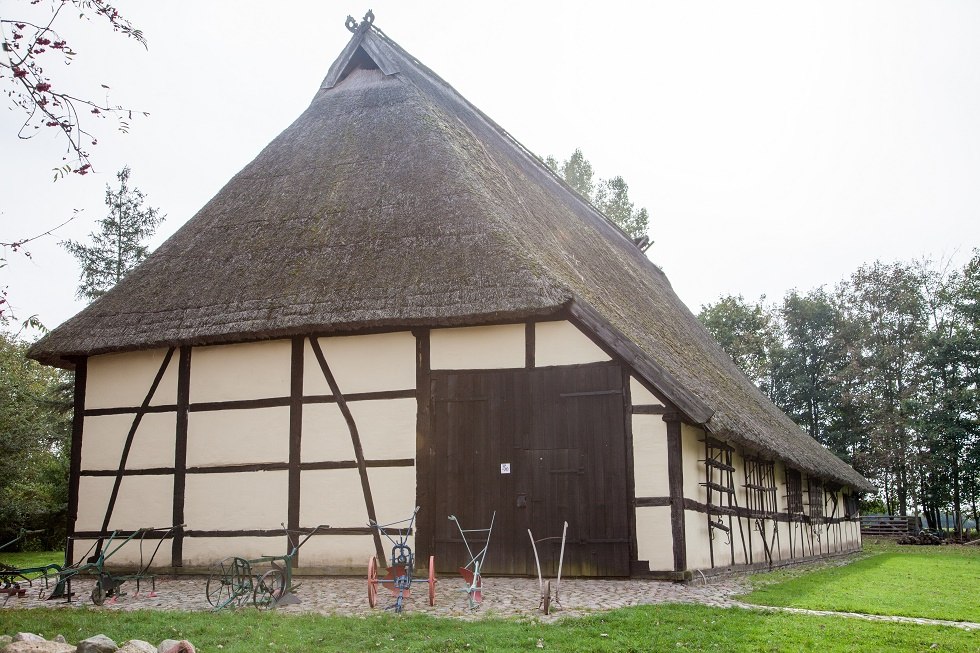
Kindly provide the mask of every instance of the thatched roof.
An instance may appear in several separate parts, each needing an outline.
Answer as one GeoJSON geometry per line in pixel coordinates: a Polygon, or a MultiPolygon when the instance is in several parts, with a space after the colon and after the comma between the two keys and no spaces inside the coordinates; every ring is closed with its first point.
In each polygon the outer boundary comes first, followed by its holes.
{"type": "Polygon", "coordinates": [[[332,67],[308,109],[241,171],[183,227],[111,291],[36,343],[29,355],[46,363],[68,366],[72,357],[172,345],[229,342],[298,334],[496,322],[566,311],[595,318],[608,338],[622,337],[638,370],[691,418],[716,434],[786,460],[806,471],[869,491],[869,483],[807,435],[774,406],[738,370],[672,290],[667,279],[618,228],[577,195],[522,146],[430,70],[373,27],[364,22],[332,67]]]}

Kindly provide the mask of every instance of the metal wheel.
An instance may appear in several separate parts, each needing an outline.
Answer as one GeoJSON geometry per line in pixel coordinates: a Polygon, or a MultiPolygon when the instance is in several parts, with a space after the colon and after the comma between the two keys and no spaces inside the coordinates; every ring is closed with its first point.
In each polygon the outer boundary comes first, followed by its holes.
{"type": "Polygon", "coordinates": [[[272,569],[263,574],[256,584],[253,594],[253,603],[259,610],[274,609],[285,592],[285,574],[279,569],[272,569]]]}
{"type": "Polygon", "coordinates": [[[372,609],[377,606],[378,578],[377,568],[378,562],[376,556],[372,556],[369,560],[368,565],[368,599],[369,605],[372,609]]]}
{"type": "Polygon", "coordinates": [[[543,614],[548,615],[550,614],[551,600],[551,581],[547,580],[544,584],[542,599],[542,606],[543,614]]]}
{"type": "Polygon", "coordinates": [[[435,574],[435,556],[429,556],[428,577],[428,597],[430,606],[435,606],[435,589],[437,580],[435,574]]]}
{"type": "Polygon", "coordinates": [[[106,600],[107,594],[106,590],[102,587],[101,580],[96,581],[96,584],[91,593],[91,601],[97,606],[102,606],[106,600]]]}
{"type": "Polygon", "coordinates": [[[213,571],[210,575],[207,581],[206,588],[206,597],[208,602],[212,607],[217,608],[227,602],[231,597],[231,585],[223,581],[223,573],[219,571],[213,571]]]}

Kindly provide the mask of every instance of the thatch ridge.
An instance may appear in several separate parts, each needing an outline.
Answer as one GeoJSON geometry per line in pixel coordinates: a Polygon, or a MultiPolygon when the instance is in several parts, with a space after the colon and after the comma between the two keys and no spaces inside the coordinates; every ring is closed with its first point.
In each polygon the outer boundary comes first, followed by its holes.
{"type": "Polygon", "coordinates": [[[760,452],[786,459],[803,470],[869,491],[869,483],[798,428],[746,379],[676,296],[664,274],[638,250],[627,235],[569,187],[514,138],[378,29],[360,29],[331,68],[335,83],[320,90],[306,111],[243,169],[181,229],[109,293],[34,345],[30,355],[47,363],[64,364],[70,357],[166,345],[217,343],[313,332],[474,324],[555,314],[575,302],[591,307],[705,407],[706,428],[760,452]],[[385,53],[384,69],[357,55],[370,51],[385,53]]]}

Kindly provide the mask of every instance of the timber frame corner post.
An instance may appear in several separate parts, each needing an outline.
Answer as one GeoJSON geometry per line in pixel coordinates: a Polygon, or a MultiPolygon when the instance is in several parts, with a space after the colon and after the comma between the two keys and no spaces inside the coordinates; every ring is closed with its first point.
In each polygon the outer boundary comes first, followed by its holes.
{"type": "Polygon", "coordinates": [[[78,513],[80,475],[81,469],[81,451],[84,421],[85,399],[87,379],[87,357],[79,357],[73,360],[75,366],[72,429],[70,449],[69,492],[66,520],[65,562],[69,565],[73,563],[75,526],[78,513]]]}
{"type": "Polygon", "coordinates": [[[678,412],[664,414],[662,418],[667,427],[667,443],[668,485],[670,505],[674,571],[683,572],[687,570],[687,553],[684,504],[681,416],[678,412]]]}

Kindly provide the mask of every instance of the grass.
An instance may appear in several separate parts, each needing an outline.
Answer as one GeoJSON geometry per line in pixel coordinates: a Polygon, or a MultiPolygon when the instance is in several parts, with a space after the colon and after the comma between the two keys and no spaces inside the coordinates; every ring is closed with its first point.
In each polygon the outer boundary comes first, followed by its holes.
{"type": "MultiPolygon", "coordinates": [[[[0,552],[0,563],[8,565],[20,569],[43,567],[49,564],[54,564],[63,565],[64,561],[64,551],[43,551],[41,552],[14,552],[12,553],[0,552]]],[[[35,577],[39,575],[38,573],[28,574],[28,577],[35,577]]]]}
{"type": "Polygon", "coordinates": [[[366,618],[260,613],[253,610],[217,614],[151,611],[122,612],[93,609],[0,609],[0,634],[28,630],[51,638],[61,633],[71,642],[102,632],[118,642],[135,637],[156,644],[164,638],[187,638],[202,652],[220,651],[232,653],[330,651],[611,651],[689,650],[694,651],[866,651],[901,650],[980,651],[976,634],[948,627],[872,622],[832,617],[817,617],[690,605],[658,605],[617,610],[579,619],[567,619],[551,625],[532,621],[490,619],[472,622],[408,614],[403,616],[383,614],[366,618]]]}
{"type": "Polygon", "coordinates": [[[777,572],[752,577],[755,590],[741,598],[747,602],[762,605],[892,615],[961,621],[980,622],[980,603],[977,599],[977,587],[980,582],[980,550],[976,547],[948,546],[899,546],[892,543],[865,543],[866,556],[850,564],[808,572],[777,572]]]}

